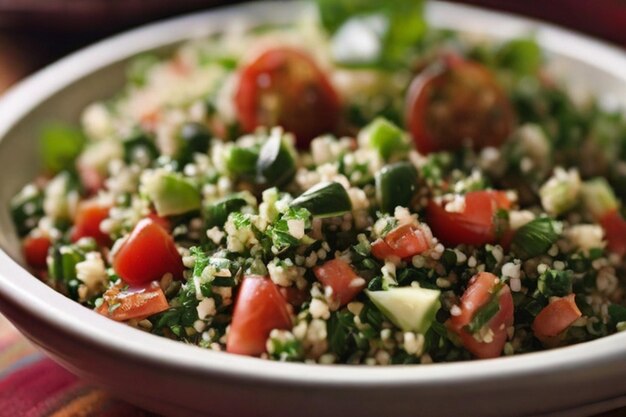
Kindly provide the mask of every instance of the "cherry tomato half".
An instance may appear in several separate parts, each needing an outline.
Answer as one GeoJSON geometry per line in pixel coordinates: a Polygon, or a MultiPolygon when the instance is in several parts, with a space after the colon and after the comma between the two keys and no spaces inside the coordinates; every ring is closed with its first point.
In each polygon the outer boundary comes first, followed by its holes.
{"type": "Polygon", "coordinates": [[[257,356],[266,351],[266,342],[272,329],[291,329],[292,322],[289,307],[286,301],[269,277],[252,276],[245,276],[241,284],[235,305],[226,345],[228,352],[245,355],[257,356]]]}
{"type": "Polygon", "coordinates": [[[479,246],[489,243],[494,243],[497,239],[497,234],[495,216],[499,209],[509,210],[511,204],[505,193],[501,191],[475,191],[465,194],[463,210],[451,212],[446,210],[444,206],[434,201],[429,202],[426,213],[427,223],[430,227],[434,236],[447,245],[453,246],[463,244],[479,246]]]}
{"type": "Polygon", "coordinates": [[[76,215],[73,229],[71,235],[71,240],[74,242],[84,237],[90,237],[95,239],[100,246],[109,246],[111,242],[110,236],[100,230],[100,225],[102,221],[108,217],[110,206],[102,204],[95,200],[86,200],[79,204],[76,215]]]}
{"type": "Polygon", "coordinates": [[[514,306],[510,288],[505,284],[499,291],[499,311],[486,323],[492,334],[489,342],[477,340],[474,336],[465,329],[475,316],[478,311],[490,301],[495,287],[498,281],[497,277],[490,273],[484,272],[478,274],[471,279],[468,287],[461,298],[461,314],[451,316],[448,325],[451,330],[458,334],[465,348],[478,358],[491,358],[500,356],[507,339],[507,328],[513,325],[514,306]]]}
{"type": "Polygon", "coordinates": [[[259,126],[273,127],[278,125],[296,135],[298,148],[306,148],[312,139],[321,134],[333,132],[339,121],[340,105],[338,96],[328,79],[311,57],[301,51],[286,47],[280,47],[267,50],[242,69],[239,83],[235,95],[235,103],[238,119],[244,131],[252,132],[259,126]]]}
{"type": "Polygon", "coordinates": [[[406,106],[406,117],[408,128],[419,151],[423,154],[439,151],[449,151],[459,149],[467,140],[477,149],[492,146],[499,147],[512,131],[514,124],[514,114],[512,106],[505,93],[490,70],[476,62],[450,56],[429,66],[414,79],[409,89],[406,106]]]}
{"type": "Polygon", "coordinates": [[[182,279],[184,268],[181,257],[178,252],[172,237],[160,224],[149,218],[144,218],[135,227],[128,238],[122,245],[113,258],[113,269],[127,284],[139,286],[155,280],[160,280],[165,273],[172,273],[175,279],[182,279]]]}

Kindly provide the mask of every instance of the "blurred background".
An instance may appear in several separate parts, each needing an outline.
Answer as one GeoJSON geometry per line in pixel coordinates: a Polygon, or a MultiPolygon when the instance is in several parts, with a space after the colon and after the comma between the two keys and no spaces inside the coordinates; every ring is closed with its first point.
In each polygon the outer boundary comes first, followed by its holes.
{"type": "MultiPolygon", "coordinates": [[[[39,68],[77,49],[114,33],[145,23],[202,9],[240,2],[242,0],[0,0],[0,92],[21,78],[39,68]]],[[[466,3],[525,15],[558,24],[603,39],[612,43],[626,47],[626,0],[560,0],[540,1],[518,0],[452,0],[461,3],[466,3]]]]}

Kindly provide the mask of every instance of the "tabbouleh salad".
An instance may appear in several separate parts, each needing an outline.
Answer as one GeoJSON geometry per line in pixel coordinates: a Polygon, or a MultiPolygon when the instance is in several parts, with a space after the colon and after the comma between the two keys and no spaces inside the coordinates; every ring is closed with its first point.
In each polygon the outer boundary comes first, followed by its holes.
{"type": "Polygon", "coordinates": [[[96,312],[144,331],[204,348],[283,361],[380,365],[442,362],[513,355],[591,340],[626,329],[625,284],[626,225],[620,200],[626,195],[626,122],[620,113],[603,110],[595,98],[574,99],[556,77],[546,73],[543,53],[532,38],[496,43],[426,26],[420,2],[411,0],[388,2],[318,0],[319,16],[306,15],[291,25],[230,31],[212,38],[187,42],[167,56],[141,55],[128,64],[127,83],[117,95],[85,108],[80,129],[57,123],[46,127],[41,138],[44,172],[14,197],[11,210],[28,265],[48,285],[96,312]]]}

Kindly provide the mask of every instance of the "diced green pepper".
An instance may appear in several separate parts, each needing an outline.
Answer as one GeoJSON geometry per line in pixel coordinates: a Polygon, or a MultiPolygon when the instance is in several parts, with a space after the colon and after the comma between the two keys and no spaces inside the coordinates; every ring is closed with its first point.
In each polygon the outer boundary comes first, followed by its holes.
{"type": "Polygon", "coordinates": [[[227,151],[225,156],[226,166],[229,172],[235,175],[256,175],[256,168],[257,160],[259,157],[259,147],[247,147],[247,148],[236,146],[231,146],[227,151]]]}

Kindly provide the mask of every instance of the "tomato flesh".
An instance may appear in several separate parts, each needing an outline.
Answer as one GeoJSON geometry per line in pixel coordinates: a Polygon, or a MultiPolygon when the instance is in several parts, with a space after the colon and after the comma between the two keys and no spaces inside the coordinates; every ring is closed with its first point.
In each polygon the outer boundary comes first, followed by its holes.
{"type": "Polygon", "coordinates": [[[553,301],[541,310],[533,322],[532,329],[536,337],[544,343],[552,344],[553,340],[570,327],[572,323],[582,316],[582,315],[575,302],[575,295],[571,294],[567,296],[553,301]]]}
{"type": "Polygon", "coordinates": [[[281,126],[287,131],[295,134],[298,147],[307,148],[311,140],[320,134],[333,132],[338,125],[340,108],[338,96],[328,79],[309,55],[294,48],[280,47],[267,50],[242,69],[239,83],[235,95],[235,104],[238,119],[244,131],[251,132],[260,126],[281,126]]]}
{"type": "Polygon", "coordinates": [[[498,295],[499,311],[490,319],[486,325],[490,329],[492,336],[489,342],[477,340],[465,327],[472,321],[478,311],[490,301],[498,279],[494,274],[483,272],[478,274],[471,279],[468,287],[461,298],[460,309],[460,315],[452,315],[448,323],[449,328],[459,336],[464,347],[477,358],[491,358],[500,356],[507,339],[507,328],[513,325],[514,305],[510,289],[506,284],[501,288],[498,295]]]}
{"type": "Polygon", "coordinates": [[[172,236],[157,222],[149,218],[144,218],[135,227],[128,238],[122,245],[113,258],[113,267],[116,273],[127,283],[131,285],[142,285],[154,280],[160,280],[164,274],[171,273],[175,279],[182,279],[184,268],[181,257],[177,250],[172,236]]]}
{"type": "Polygon", "coordinates": [[[599,221],[604,230],[608,250],[621,256],[626,255],[626,222],[617,209],[610,211],[602,216],[599,221]]]}
{"type": "Polygon", "coordinates": [[[103,188],[106,180],[105,176],[100,173],[99,170],[92,166],[88,165],[84,163],[79,160],[77,163],[77,171],[82,185],[89,195],[95,195],[99,190],[103,188]]]}
{"type": "Polygon", "coordinates": [[[226,350],[231,353],[254,356],[259,355],[266,351],[266,342],[272,329],[291,329],[292,321],[289,306],[274,283],[268,277],[254,276],[244,276],[235,305],[226,345],[226,350]]]}
{"type": "Polygon", "coordinates": [[[498,239],[494,217],[499,209],[510,210],[511,204],[503,191],[476,191],[467,193],[464,197],[465,203],[461,211],[457,212],[449,212],[440,204],[432,200],[428,203],[426,215],[427,221],[435,237],[445,244],[452,246],[463,244],[478,246],[494,242],[498,239]]]}
{"type": "Polygon", "coordinates": [[[338,258],[326,262],[322,265],[315,267],[313,271],[317,279],[326,287],[332,288],[332,292],[334,299],[338,302],[340,306],[344,305],[353,300],[356,295],[365,287],[365,281],[361,279],[362,282],[358,281],[359,278],[348,262],[338,258]]]}
{"type": "Polygon", "coordinates": [[[413,225],[404,225],[396,228],[387,234],[384,239],[377,239],[372,245],[372,255],[378,259],[383,260],[392,256],[396,256],[402,259],[408,258],[428,250],[430,246],[431,239],[428,233],[421,229],[413,225]]]}
{"type": "Polygon", "coordinates": [[[31,267],[35,269],[45,269],[47,265],[47,257],[51,242],[47,236],[27,236],[23,242],[23,252],[26,263],[31,267]]]}
{"type": "Polygon", "coordinates": [[[109,213],[110,207],[107,205],[103,205],[94,200],[82,201],[77,210],[74,227],[71,236],[71,240],[75,242],[84,237],[92,237],[101,246],[109,246],[111,242],[110,236],[100,230],[101,222],[107,218],[109,213]]]}
{"type": "Polygon", "coordinates": [[[491,71],[481,64],[454,56],[450,56],[429,66],[412,81],[407,98],[406,115],[408,127],[419,152],[423,154],[439,151],[452,151],[460,148],[465,142],[470,141],[475,149],[500,146],[512,132],[514,124],[514,112],[509,99],[491,71]]]}
{"type": "Polygon", "coordinates": [[[118,285],[107,290],[103,296],[104,302],[97,310],[98,313],[117,321],[126,321],[132,319],[136,319],[140,320],[169,309],[169,305],[163,291],[156,281],[149,284],[137,287],[133,287],[122,290],[122,286],[118,285]]]}

